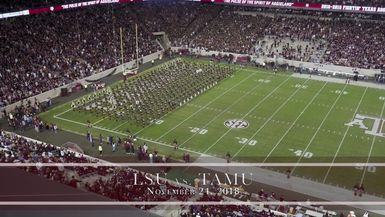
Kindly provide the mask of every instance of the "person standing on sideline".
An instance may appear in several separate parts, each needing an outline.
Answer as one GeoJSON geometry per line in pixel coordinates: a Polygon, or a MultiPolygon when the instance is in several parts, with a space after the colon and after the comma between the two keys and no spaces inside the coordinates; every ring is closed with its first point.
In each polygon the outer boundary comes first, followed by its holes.
{"type": "Polygon", "coordinates": [[[112,146],[113,140],[113,136],[110,135],[108,138],[108,141],[111,146],[112,146]]]}
{"type": "Polygon", "coordinates": [[[287,178],[288,180],[291,176],[291,172],[292,172],[290,168],[289,167],[286,171],[287,178]]]}
{"type": "Polygon", "coordinates": [[[116,150],[116,143],[115,141],[112,145],[112,151],[115,152],[116,150]]]}
{"type": "Polygon", "coordinates": [[[86,136],[87,141],[90,141],[90,132],[88,130],[86,136]]]}
{"type": "Polygon", "coordinates": [[[230,164],[231,156],[229,152],[228,151],[225,157],[225,158],[228,164],[229,162],[230,164]]]}
{"type": "Polygon", "coordinates": [[[90,134],[90,139],[89,141],[91,144],[93,148],[95,144],[92,134],[90,134]]]}
{"type": "Polygon", "coordinates": [[[99,144],[98,150],[99,148],[99,156],[102,156],[103,149],[101,144],[100,146],[99,144]]]}
{"type": "Polygon", "coordinates": [[[53,130],[56,134],[58,130],[58,128],[56,124],[55,124],[53,124],[53,130]]]}
{"type": "Polygon", "coordinates": [[[173,142],[174,149],[177,150],[178,148],[178,143],[176,139],[174,139],[173,142]]]}
{"type": "Polygon", "coordinates": [[[102,134],[100,134],[99,137],[99,143],[100,145],[104,143],[103,142],[102,134]]]}
{"type": "Polygon", "coordinates": [[[144,153],[147,153],[148,149],[148,145],[145,143],[144,142],[143,149],[144,153]]]}

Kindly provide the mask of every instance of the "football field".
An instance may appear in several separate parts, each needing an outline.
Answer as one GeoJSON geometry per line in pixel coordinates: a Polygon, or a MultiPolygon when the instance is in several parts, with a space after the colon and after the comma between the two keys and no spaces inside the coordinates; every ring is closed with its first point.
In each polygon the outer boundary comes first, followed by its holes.
{"type": "MultiPolygon", "coordinates": [[[[117,120],[81,111],[73,111],[69,102],[41,114],[42,119],[50,123],[56,123],[61,129],[84,135],[90,130],[96,140],[101,133],[105,139],[109,135],[122,138],[130,134],[138,135],[138,146],[146,142],[152,150],[156,150],[175,159],[181,159],[182,153],[189,152],[193,158],[205,155],[223,158],[229,153],[233,161],[266,163],[273,162],[288,162],[294,165],[290,167],[294,176],[299,176],[325,183],[350,188],[355,184],[363,182],[369,192],[385,195],[385,187],[382,182],[385,178],[385,167],[333,167],[333,163],[346,162],[385,162],[385,90],[299,78],[294,77],[288,73],[273,74],[269,71],[255,68],[239,68],[233,76],[224,80],[209,90],[143,128],[124,120],[117,120]],[[299,165],[308,162],[331,163],[330,166],[306,168],[299,165]],[[175,150],[172,144],[175,139],[179,142],[179,149],[175,150]],[[93,124],[92,128],[87,128],[87,120],[93,124]]],[[[91,155],[96,155],[97,147],[91,147],[86,138],[82,148],[91,155]]],[[[117,153],[104,153],[108,156],[125,155],[124,150],[120,149],[117,153]]],[[[286,168],[270,168],[286,171],[286,168]]]]}

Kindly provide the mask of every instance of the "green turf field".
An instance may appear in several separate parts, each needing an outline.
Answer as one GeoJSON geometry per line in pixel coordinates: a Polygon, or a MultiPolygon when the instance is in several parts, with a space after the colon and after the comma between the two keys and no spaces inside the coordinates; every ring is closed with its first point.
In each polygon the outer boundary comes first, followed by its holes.
{"type": "MultiPolygon", "coordinates": [[[[385,97],[385,90],[296,78],[288,74],[279,73],[275,76],[272,72],[251,68],[239,68],[233,76],[223,81],[208,91],[144,128],[132,124],[125,121],[96,116],[90,113],[73,111],[68,103],[45,112],[41,116],[45,121],[57,123],[59,128],[83,135],[89,130],[97,140],[100,132],[105,138],[109,135],[124,137],[130,132],[137,134],[140,143],[147,142],[151,148],[179,160],[184,152],[190,152],[193,158],[203,154],[223,158],[229,151],[234,161],[247,162],[290,162],[299,164],[292,167],[293,175],[306,177],[320,182],[343,186],[349,188],[362,181],[369,192],[385,195],[385,187],[382,182],[385,178],[385,168],[370,167],[366,168],[355,167],[339,168],[332,167],[302,168],[299,163],[310,162],[385,162],[385,129],[384,125],[385,97]],[[174,150],[171,144],[175,138],[180,144],[179,150],[174,150]],[[93,123],[93,129],[86,128],[87,119],[93,123]],[[353,119],[357,120],[355,125],[347,126],[353,119]],[[367,129],[360,128],[359,123],[362,123],[367,129]]],[[[84,148],[89,151],[90,146],[85,139],[84,148]]],[[[111,154],[124,154],[122,149],[121,152],[111,154]]]]}

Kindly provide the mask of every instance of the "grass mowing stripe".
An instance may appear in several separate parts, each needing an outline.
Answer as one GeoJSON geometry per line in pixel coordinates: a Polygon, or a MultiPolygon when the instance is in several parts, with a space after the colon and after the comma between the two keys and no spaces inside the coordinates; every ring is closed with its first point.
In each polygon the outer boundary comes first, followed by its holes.
{"type": "Polygon", "coordinates": [[[323,119],[316,131],[313,135],[309,142],[303,151],[296,164],[292,170],[291,173],[292,175],[302,159],[304,155],[307,151],[311,144],[314,140],[316,136],[320,130],[322,126],[326,120],[329,116],[331,112],[340,98],[343,94],[343,93],[347,86],[347,84],[345,84],[344,87],[337,97],[334,102],[330,108],[328,112],[323,119]]]}
{"type": "MultiPolygon", "coordinates": [[[[292,97],[296,95],[301,89],[299,88],[297,88],[275,111],[263,124],[263,125],[259,127],[257,131],[247,140],[237,152],[233,155],[232,159],[234,159],[248,144],[258,133],[262,130],[281,109],[290,101],[292,97]]],[[[306,84],[309,80],[308,78],[305,82],[302,83],[302,85],[306,84]]]]}
{"type": "MultiPolygon", "coordinates": [[[[232,106],[236,104],[240,101],[245,97],[247,96],[256,89],[262,85],[261,81],[259,84],[254,86],[251,90],[247,91],[247,92],[232,103],[219,113],[202,127],[205,128],[215,120],[230,109],[232,106]]],[[[196,132],[186,140],[185,141],[181,143],[180,147],[184,145],[185,143],[189,141],[195,136],[199,133],[197,132],[196,132]]],[[[265,79],[268,79],[272,76],[269,76],[265,79]]]]}
{"type": "MultiPolygon", "coordinates": [[[[329,167],[326,174],[325,175],[322,183],[325,183],[327,178],[328,177],[332,167],[338,155],[343,143],[345,140],[348,132],[350,128],[350,126],[348,126],[339,145],[334,156],[330,166],[329,167]]],[[[352,118],[354,118],[363,100],[363,99],[366,94],[368,87],[366,87],[364,92],[357,106],[352,118]]]]}
{"type": "Polygon", "coordinates": [[[308,108],[310,106],[325,87],[327,84],[327,82],[326,81],[320,90],[313,96],[313,97],[303,110],[301,112],[297,118],[294,121],[289,128],[283,135],[264,159],[262,162],[263,163],[267,162],[266,161],[278,146],[283,140],[290,131],[295,125],[300,118],[308,108]]]}
{"type": "MultiPolygon", "coordinates": [[[[93,128],[101,130],[108,132],[117,134],[125,136],[127,136],[129,135],[118,131],[111,130],[106,128],[95,126],[93,126],[93,128]]],[[[150,142],[167,147],[174,148],[174,146],[167,144],[159,142],[144,138],[138,137],[136,138],[145,141],[150,142]]],[[[72,120],[60,117],[56,117],[54,118],[58,119],[76,124],[84,126],[87,126],[87,124],[72,120]]],[[[192,153],[200,155],[202,153],[194,151],[188,149],[180,148],[180,150],[186,151],[192,153]]],[[[83,135],[81,133],[66,129],[66,131],[68,131],[79,135],[83,135]]]]}
{"type": "MultiPolygon", "coordinates": [[[[247,112],[241,119],[243,119],[247,116],[253,111],[268,98],[284,84],[292,77],[288,77],[288,78],[283,81],[283,82],[267,95],[260,101],[247,112]]],[[[205,154],[214,146],[225,136],[233,129],[231,128],[230,128],[220,137],[209,147],[202,153],[205,154]]]]}
{"type": "MultiPolygon", "coordinates": [[[[373,137],[369,153],[367,159],[366,163],[370,163],[369,162],[372,152],[375,141],[377,137],[378,136],[373,136],[373,137]]],[[[367,169],[366,165],[363,169],[363,171],[360,183],[361,184],[363,183],[364,179],[367,169]]],[[[385,101],[384,101],[381,112],[380,118],[382,118],[384,111],[385,105],[385,101]]]]}
{"type": "Polygon", "coordinates": [[[229,89],[218,96],[216,97],[201,108],[200,109],[189,116],[181,122],[163,134],[154,141],[157,141],[165,136],[185,122],[208,106],[215,102],[218,99],[222,97],[227,93],[231,91],[233,89],[249,79],[249,78],[253,76],[255,72],[253,73],[252,73],[248,76],[229,89]]]}

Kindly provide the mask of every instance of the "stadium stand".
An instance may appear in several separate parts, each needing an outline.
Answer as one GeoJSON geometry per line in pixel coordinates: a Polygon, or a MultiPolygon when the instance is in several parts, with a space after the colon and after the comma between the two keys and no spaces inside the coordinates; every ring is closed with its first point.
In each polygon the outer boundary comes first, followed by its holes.
{"type": "MultiPolygon", "coordinates": [[[[128,17],[125,10],[117,10],[113,16],[108,7],[93,7],[82,10],[74,10],[66,12],[41,15],[30,17],[21,17],[9,20],[1,20],[0,25],[2,30],[1,51],[6,58],[2,58],[1,63],[3,69],[0,74],[1,81],[0,100],[0,107],[57,87],[70,83],[79,79],[119,65],[120,61],[120,44],[119,27],[125,28],[125,41],[126,61],[133,59],[135,48],[133,39],[135,35],[134,30],[135,19],[128,17]]],[[[152,40],[150,33],[144,30],[140,31],[139,46],[139,56],[147,55],[160,49],[158,44],[152,40]]]]}

